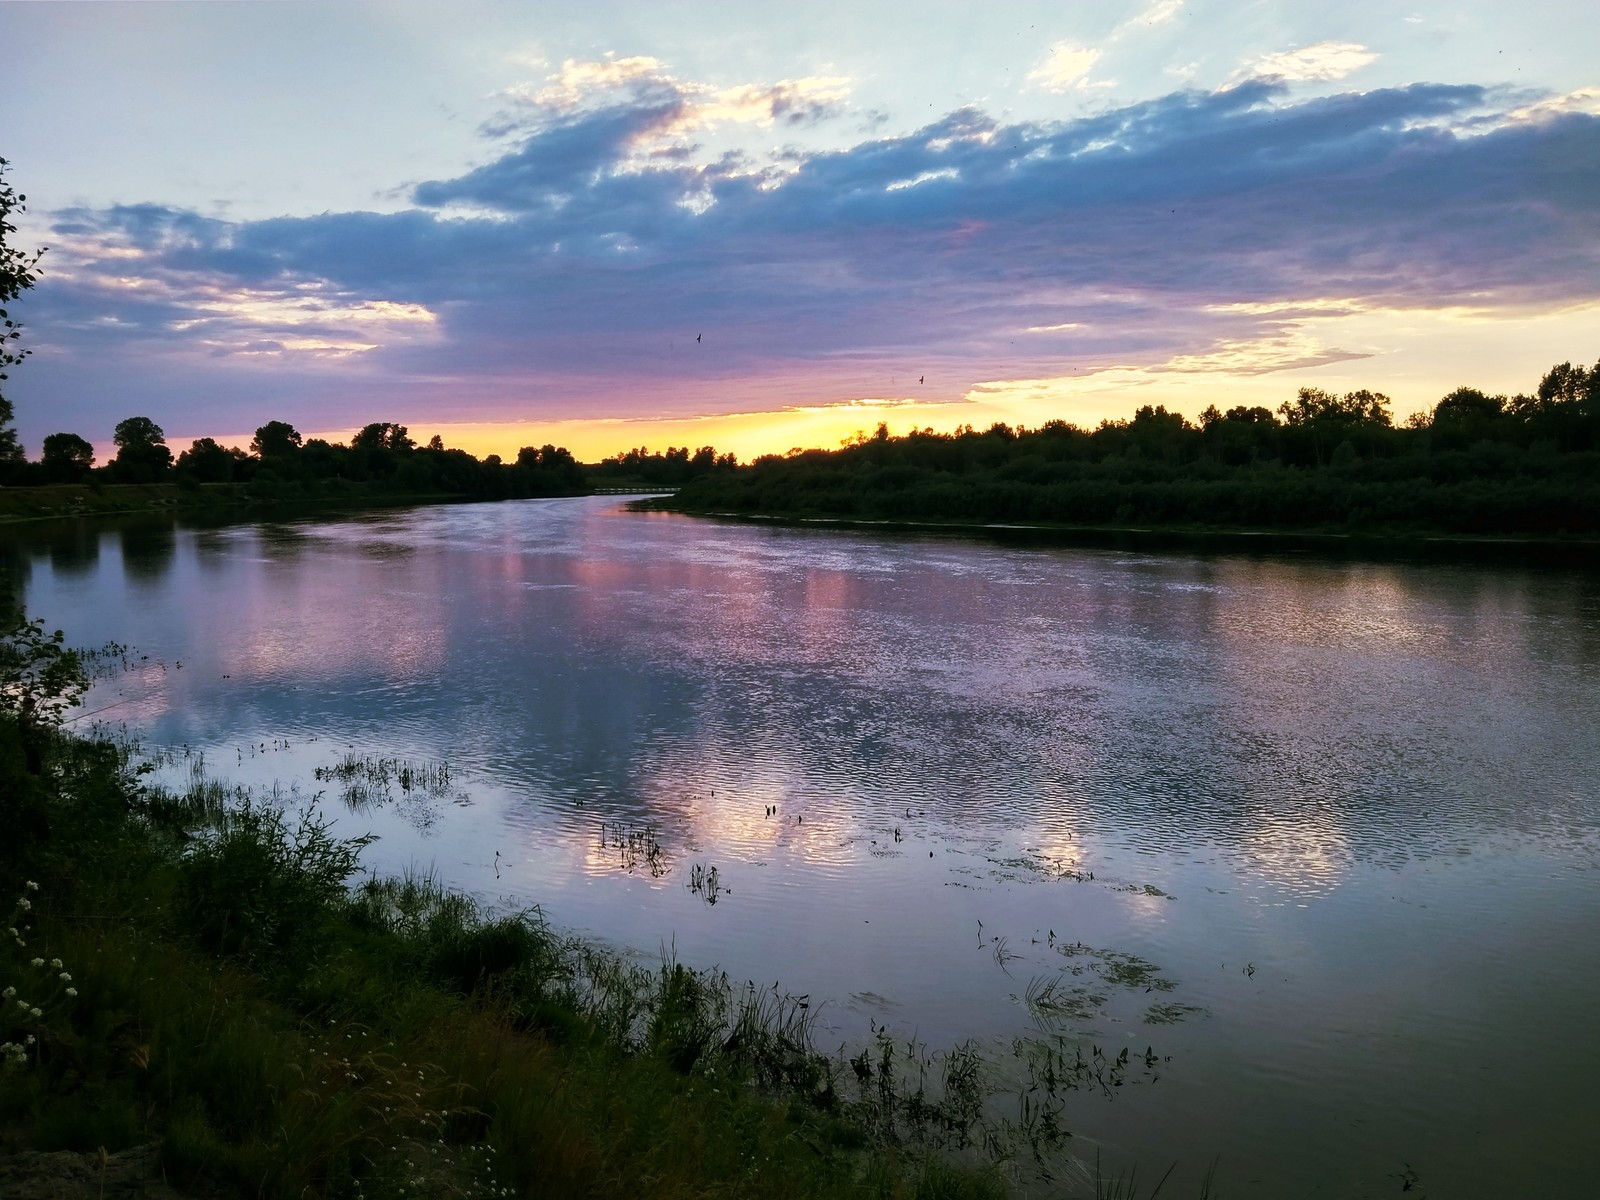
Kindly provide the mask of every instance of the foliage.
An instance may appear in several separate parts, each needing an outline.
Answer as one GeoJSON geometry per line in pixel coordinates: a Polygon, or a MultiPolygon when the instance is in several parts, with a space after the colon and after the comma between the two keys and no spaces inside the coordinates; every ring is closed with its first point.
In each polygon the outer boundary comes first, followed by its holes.
{"type": "Polygon", "coordinates": [[[321,947],[327,913],[344,895],[347,881],[359,869],[359,854],[371,838],[341,841],[330,836],[328,824],[311,811],[302,812],[292,824],[282,810],[248,803],[217,816],[214,826],[193,843],[181,863],[177,899],[195,935],[207,950],[250,958],[291,957],[301,960],[321,947]]]}
{"type": "Polygon", "coordinates": [[[52,483],[80,482],[88,478],[95,456],[92,445],[79,435],[67,432],[60,432],[45,436],[40,463],[46,480],[52,483]]]}
{"type": "Polygon", "coordinates": [[[592,477],[601,485],[640,484],[653,487],[680,487],[691,481],[718,472],[729,471],[737,467],[737,458],[731,454],[718,455],[714,447],[704,446],[691,453],[687,447],[670,447],[664,452],[652,453],[646,446],[632,449],[602,461],[590,469],[592,477]]]}
{"type": "Polygon", "coordinates": [[[193,440],[190,448],[177,457],[176,468],[180,475],[189,477],[200,483],[228,483],[233,481],[240,472],[241,466],[248,461],[247,456],[236,447],[224,448],[211,437],[193,440]]]}
{"type": "Polygon", "coordinates": [[[263,459],[290,455],[302,447],[304,440],[300,432],[287,422],[271,420],[256,430],[250,445],[250,452],[263,459]]]}
{"type": "Polygon", "coordinates": [[[949,435],[915,429],[901,437],[858,435],[836,452],[809,451],[759,458],[751,466],[705,473],[660,506],[684,511],[949,522],[1028,522],[1098,527],[1163,526],[1415,534],[1586,536],[1600,535],[1600,370],[1561,364],[1545,375],[1535,395],[1506,398],[1463,387],[1448,393],[1429,416],[1396,428],[1387,397],[1364,390],[1339,395],[1307,387],[1275,413],[1261,406],[1208,407],[1197,426],[1159,406],[1142,406],[1129,421],[1104,421],[1092,432],[1055,420],[1031,431],[997,424],[980,433],[967,426],[949,435]]]}
{"type": "MultiPolygon", "coordinates": [[[[17,229],[11,219],[11,213],[25,211],[26,196],[17,192],[3,179],[9,162],[0,157],[0,384],[9,379],[9,369],[19,363],[32,352],[18,347],[23,326],[13,318],[8,306],[37,281],[36,267],[45,249],[29,253],[12,245],[10,239],[17,229]]],[[[7,473],[24,459],[12,425],[14,407],[0,388],[0,472],[7,473]]]]}
{"type": "Polygon", "coordinates": [[[0,603],[0,716],[12,724],[24,752],[28,773],[37,776],[42,768],[42,744],[48,730],[60,724],[66,712],[80,702],[89,682],[79,655],[65,645],[63,632],[46,633],[43,620],[28,621],[23,613],[8,603],[0,603]]]}
{"type": "Polygon", "coordinates": [[[125,419],[116,425],[113,440],[119,450],[109,467],[111,478],[118,483],[148,483],[156,481],[170,469],[173,459],[172,452],[166,444],[164,430],[148,417],[137,416],[125,419]]]}
{"type": "Polygon", "coordinates": [[[394,452],[403,452],[417,448],[414,439],[410,438],[405,426],[390,422],[374,422],[365,426],[352,437],[351,448],[358,450],[384,450],[394,452]]]}

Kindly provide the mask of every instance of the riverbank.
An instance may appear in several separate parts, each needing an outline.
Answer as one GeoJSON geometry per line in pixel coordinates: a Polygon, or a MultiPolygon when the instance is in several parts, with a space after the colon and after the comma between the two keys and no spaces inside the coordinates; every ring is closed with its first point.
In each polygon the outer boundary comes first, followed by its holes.
{"type": "Polygon", "coordinates": [[[1399,530],[1354,532],[1330,529],[1293,530],[1192,525],[1088,525],[1048,522],[1007,522],[859,517],[732,511],[681,505],[674,496],[634,501],[627,507],[639,513],[664,512],[716,520],[795,528],[815,528],[910,534],[942,533],[971,535],[1021,545],[1072,545],[1129,550],[1170,550],[1194,553],[1279,553],[1374,559],[1437,559],[1589,566],[1600,562],[1600,537],[1470,536],[1399,530]]]}
{"type": "Polygon", "coordinates": [[[42,775],[27,773],[14,720],[0,722],[0,813],[12,834],[2,850],[12,933],[2,949],[6,1086],[0,1090],[0,1153],[39,1169],[103,1184],[109,1163],[139,1162],[188,1197],[569,1196],[980,1197],[1004,1194],[996,1179],[919,1150],[865,1088],[850,1096],[837,1064],[810,1049],[806,1005],[669,962],[648,970],[551,931],[535,912],[493,914],[425,879],[367,880],[352,890],[363,840],[336,841],[313,805],[297,814],[258,804],[203,780],[182,795],[145,786],[126,749],[93,739],[51,735],[42,775]],[[104,1154],[100,1180],[82,1156],[104,1154]]]}
{"type": "Polygon", "coordinates": [[[283,509],[306,509],[397,506],[410,504],[455,503],[498,498],[438,491],[387,488],[381,485],[341,480],[300,482],[261,482],[246,484],[61,484],[33,487],[0,487],[0,524],[151,513],[177,513],[237,517],[283,509]]]}

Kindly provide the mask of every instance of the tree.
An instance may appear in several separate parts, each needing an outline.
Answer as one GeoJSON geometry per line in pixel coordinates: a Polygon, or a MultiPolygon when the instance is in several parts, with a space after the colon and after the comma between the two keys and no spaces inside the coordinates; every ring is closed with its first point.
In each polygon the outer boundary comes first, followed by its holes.
{"type": "Polygon", "coordinates": [[[134,483],[154,482],[172,466],[172,453],[165,443],[164,432],[152,419],[143,416],[125,419],[115,427],[113,440],[118,447],[118,453],[111,464],[113,477],[117,482],[134,483]]]}
{"type": "Polygon", "coordinates": [[[1493,436],[1507,412],[1507,398],[1502,395],[1489,395],[1476,388],[1463,386],[1455,389],[1443,397],[1434,408],[1429,425],[1433,445],[1442,450],[1459,450],[1493,436]]]}
{"type": "MultiPolygon", "coordinates": [[[[25,290],[33,286],[37,278],[35,267],[44,252],[43,248],[30,254],[11,245],[9,239],[16,229],[10,218],[11,213],[24,211],[26,196],[15,192],[3,179],[8,161],[0,157],[0,383],[8,379],[9,368],[20,363],[31,352],[17,347],[22,327],[12,316],[6,307],[25,290]]],[[[0,472],[8,472],[26,460],[11,424],[14,418],[13,404],[0,392],[0,472]]]]}
{"type": "Polygon", "coordinates": [[[62,631],[46,634],[42,620],[30,621],[4,597],[0,597],[0,715],[14,722],[29,775],[42,774],[43,748],[48,728],[59,725],[68,709],[78,704],[89,683],[78,654],[65,646],[62,631]]]}
{"type": "Polygon", "coordinates": [[[248,456],[236,447],[224,448],[211,437],[196,439],[189,449],[180,456],[175,467],[178,471],[201,483],[226,483],[234,481],[241,467],[249,464],[248,456]]]}
{"type": "Polygon", "coordinates": [[[1565,361],[1551,368],[1539,383],[1536,401],[1526,407],[1522,414],[1538,437],[1554,439],[1564,450],[1575,451],[1588,449],[1600,444],[1600,362],[1593,371],[1565,361]]]}
{"type": "Polygon", "coordinates": [[[1483,421],[1498,418],[1505,411],[1506,399],[1503,395],[1490,396],[1478,389],[1469,387],[1459,387],[1442,398],[1433,411],[1433,421],[1437,423],[1441,421],[1483,421]]]}
{"type": "Polygon", "coordinates": [[[1538,399],[1549,404],[1577,404],[1587,397],[1589,386],[1589,372],[1581,365],[1574,366],[1571,362],[1564,362],[1551,368],[1542,379],[1537,390],[1538,399]]]}
{"type": "Polygon", "coordinates": [[[293,426],[285,422],[272,420],[256,430],[249,450],[259,458],[286,457],[303,447],[303,437],[293,426]]]}
{"type": "Polygon", "coordinates": [[[1347,393],[1342,397],[1318,388],[1307,387],[1299,390],[1296,400],[1282,404],[1279,411],[1287,425],[1296,426],[1320,422],[1335,422],[1348,424],[1371,423],[1386,426],[1392,425],[1392,416],[1389,409],[1390,401],[1386,395],[1365,390],[1347,393]]]}
{"type": "Polygon", "coordinates": [[[85,439],[75,433],[59,432],[47,436],[43,442],[41,465],[46,481],[52,483],[80,482],[88,478],[95,456],[92,445],[85,439]]]}
{"type": "Polygon", "coordinates": [[[352,437],[351,444],[352,449],[378,449],[400,452],[412,450],[416,445],[415,441],[409,437],[405,426],[394,423],[374,422],[365,426],[352,437]]]}

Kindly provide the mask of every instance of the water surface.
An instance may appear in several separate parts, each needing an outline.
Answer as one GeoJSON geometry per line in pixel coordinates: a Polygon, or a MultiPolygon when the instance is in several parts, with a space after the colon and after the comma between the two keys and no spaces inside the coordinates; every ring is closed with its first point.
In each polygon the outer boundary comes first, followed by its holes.
{"type": "Polygon", "coordinates": [[[85,715],[204,761],[210,775],[313,797],[349,832],[378,831],[366,861],[379,872],[420,866],[497,904],[537,904],[552,921],[653,959],[662,953],[809,994],[822,1008],[822,1042],[855,1043],[877,1022],[938,1047],[974,1037],[999,1053],[1018,1034],[1064,1036],[1163,1060],[1109,1095],[1074,1095],[1068,1117],[1080,1155],[1153,1178],[1177,1159],[1172,1195],[1188,1195],[1214,1158],[1226,1196],[1397,1195],[1408,1167],[1430,1196],[1588,1195],[1599,1170],[1595,996],[1600,988],[1600,574],[1580,571],[999,545],[964,537],[771,528],[626,513],[614,498],[411,509],[354,517],[202,529],[157,522],[11,533],[3,551],[33,611],[82,644],[131,644],[135,669],[93,691],[85,715]],[[350,813],[317,771],[351,753],[449,765],[450,786],[350,813]],[[1075,1014],[1044,1021],[1025,996],[1050,980],[1083,991],[1075,1014]],[[695,867],[717,868],[716,904],[686,886],[695,867]]]}

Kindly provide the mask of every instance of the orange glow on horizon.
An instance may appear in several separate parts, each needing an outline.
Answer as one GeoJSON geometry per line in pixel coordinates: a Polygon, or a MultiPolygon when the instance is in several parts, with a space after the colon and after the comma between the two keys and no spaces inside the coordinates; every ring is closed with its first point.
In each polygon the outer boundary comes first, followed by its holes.
{"type": "MultiPolygon", "coordinates": [[[[745,462],[761,455],[815,448],[831,449],[884,421],[896,437],[920,427],[946,434],[967,423],[981,430],[998,421],[1034,428],[1056,418],[1091,430],[1103,420],[1128,420],[1141,405],[1162,405],[1195,421],[1206,407],[1261,406],[1275,410],[1307,385],[1339,392],[1368,388],[1390,394],[1395,421],[1431,407],[1453,388],[1468,384],[1492,393],[1531,392],[1550,365],[1589,354],[1600,305],[1582,304],[1556,312],[1489,313],[1459,308],[1404,310],[1355,307],[1296,319],[1252,342],[1225,342],[1153,365],[1100,364],[1063,376],[975,381],[943,402],[880,396],[773,409],[687,417],[440,421],[402,410],[397,416],[420,444],[438,433],[446,444],[482,458],[495,453],[510,462],[522,446],[563,445],[581,461],[596,462],[642,445],[658,452],[672,446],[712,446],[745,462]]],[[[305,432],[332,442],[347,443],[357,427],[305,432]]],[[[221,444],[248,447],[251,433],[216,437],[221,444]]],[[[170,438],[175,455],[196,435],[170,438]]],[[[115,450],[97,445],[103,463],[115,450]]]]}

